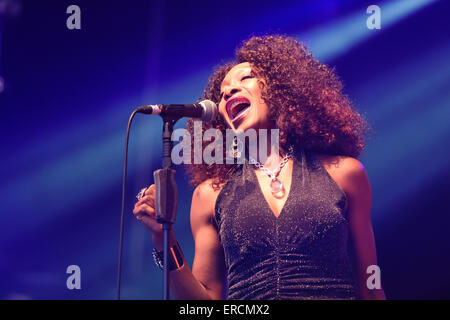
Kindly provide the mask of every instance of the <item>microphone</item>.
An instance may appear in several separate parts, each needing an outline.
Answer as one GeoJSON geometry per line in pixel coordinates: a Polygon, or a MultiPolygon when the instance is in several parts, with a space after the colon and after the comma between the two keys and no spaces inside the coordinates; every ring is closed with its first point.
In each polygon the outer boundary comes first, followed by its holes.
{"type": "Polygon", "coordinates": [[[176,119],[183,117],[198,118],[204,121],[211,121],[215,119],[217,115],[218,109],[215,103],[209,100],[204,100],[195,104],[180,104],[158,105],[149,105],[138,107],[135,112],[146,114],[158,114],[161,116],[167,116],[176,119]]]}

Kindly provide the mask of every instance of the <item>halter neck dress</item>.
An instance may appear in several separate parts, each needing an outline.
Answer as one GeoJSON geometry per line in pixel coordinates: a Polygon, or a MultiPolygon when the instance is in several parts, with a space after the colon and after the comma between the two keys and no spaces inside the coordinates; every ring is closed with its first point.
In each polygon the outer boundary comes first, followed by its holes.
{"type": "Polygon", "coordinates": [[[224,250],[228,284],[227,299],[263,300],[320,299],[356,299],[356,283],[350,257],[349,225],[344,213],[346,198],[345,194],[328,173],[320,161],[314,154],[302,150],[293,156],[293,167],[291,187],[284,206],[278,217],[275,216],[262,192],[253,166],[246,160],[232,175],[219,193],[215,207],[215,216],[219,237],[224,250]]]}

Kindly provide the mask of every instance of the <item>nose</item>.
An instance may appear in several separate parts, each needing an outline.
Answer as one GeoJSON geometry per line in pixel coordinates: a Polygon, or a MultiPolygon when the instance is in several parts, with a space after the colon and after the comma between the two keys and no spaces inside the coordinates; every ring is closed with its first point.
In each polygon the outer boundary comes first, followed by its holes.
{"type": "Polygon", "coordinates": [[[237,87],[230,87],[232,86],[228,87],[224,90],[224,100],[226,101],[230,98],[237,93],[241,91],[241,89],[237,87]]]}

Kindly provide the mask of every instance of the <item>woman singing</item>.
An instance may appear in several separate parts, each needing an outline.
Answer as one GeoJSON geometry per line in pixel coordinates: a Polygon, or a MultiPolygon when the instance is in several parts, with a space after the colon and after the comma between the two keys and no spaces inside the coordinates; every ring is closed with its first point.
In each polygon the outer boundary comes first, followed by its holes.
{"type": "MultiPolygon", "coordinates": [[[[370,219],[371,203],[371,188],[363,165],[357,159],[364,147],[364,136],[369,126],[342,92],[342,84],[332,69],[317,61],[299,41],[283,36],[250,37],[238,50],[235,62],[219,67],[211,77],[202,97],[216,102],[219,108],[219,115],[216,120],[203,125],[203,130],[214,128],[225,134],[225,129],[231,129],[237,134],[252,129],[257,131],[279,129],[279,152],[270,146],[267,157],[247,158],[243,164],[193,164],[188,166],[192,184],[196,186],[192,199],[190,219],[195,245],[195,254],[192,270],[187,265],[173,232],[170,236],[170,265],[171,289],[175,299],[385,299],[383,289],[367,285],[369,275],[367,267],[377,265],[375,243],[370,219]]],[[[163,242],[161,225],[155,221],[154,199],[156,189],[153,184],[142,193],[132,213],[152,232],[156,260],[160,259],[163,242]]],[[[191,119],[187,127],[192,134],[194,125],[191,119]]]]}

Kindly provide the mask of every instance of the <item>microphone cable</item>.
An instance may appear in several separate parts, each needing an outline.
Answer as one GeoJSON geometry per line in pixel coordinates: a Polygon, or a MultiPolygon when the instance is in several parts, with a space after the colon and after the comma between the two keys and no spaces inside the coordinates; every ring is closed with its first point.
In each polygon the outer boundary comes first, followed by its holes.
{"type": "Polygon", "coordinates": [[[129,119],[128,122],[126,133],[124,157],[123,175],[122,184],[122,201],[120,223],[119,250],[118,264],[117,285],[117,300],[120,300],[121,278],[122,268],[123,244],[124,225],[125,215],[126,186],[127,170],[128,154],[129,134],[132,121],[134,117],[138,110],[134,110],[129,119]]]}

